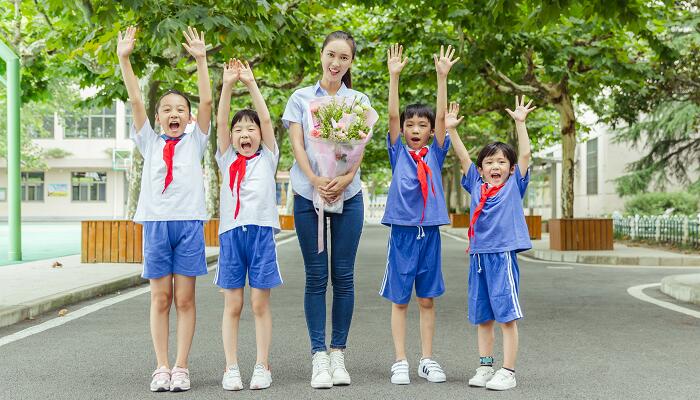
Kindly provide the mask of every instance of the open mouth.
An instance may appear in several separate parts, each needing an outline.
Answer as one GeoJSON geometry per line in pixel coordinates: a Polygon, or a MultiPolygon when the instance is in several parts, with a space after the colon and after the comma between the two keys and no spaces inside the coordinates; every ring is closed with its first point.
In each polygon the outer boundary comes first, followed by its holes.
{"type": "Polygon", "coordinates": [[[180,126],[179,122],[171,122],[170,121],[169,128],[172,132],[176,132],[178,130],[180,126]]]}
{"type": "Polygon", "coordinates": [[[413,137],[409,139],[414,143],[419,143],[421,139],[418,137],[413,137]]]}
{"type": "Polygon", "coordinates": [[[493,180],[499,180],[501,178],[501,174],[499,173],[493,173],[490,175],[493,180]]]}
{"type": "Polygon", "coordinates": [[[252,144],[249,142],[242,142],[240,146],[242,151],[246,151],[246,152],[252,149],[252,144]]]}
{"type": "Polygon", "coordinates": [[[330,72],[332,76],[334,76],[338,75],[340,71],[331,69],[329,67],[329,72],[330,72]]]}

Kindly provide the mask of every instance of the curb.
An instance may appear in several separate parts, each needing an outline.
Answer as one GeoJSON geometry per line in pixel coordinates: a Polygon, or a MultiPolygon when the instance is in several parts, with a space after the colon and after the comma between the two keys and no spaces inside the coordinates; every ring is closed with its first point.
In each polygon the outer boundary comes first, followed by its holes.
{"type": "Polygon", "coordinates": [[[685,274],[683,275],[674,275],[663,278],[661,282],[660,289],[663,293],[680,301],[700,305],[700,274],[685,274]]]}
{"type": "Polygon", "coordinates": [[[530,249],[521,254],[540,260],[572,263],[591,264],[617,265],[656,266],[663,266],[676,267],[680,266],[687,267],[700,267],[700,258],[676,257],[627,257],[599,255],[586,255],[571,253],[555,253],[544,250],[534,250],[530,249]]]}

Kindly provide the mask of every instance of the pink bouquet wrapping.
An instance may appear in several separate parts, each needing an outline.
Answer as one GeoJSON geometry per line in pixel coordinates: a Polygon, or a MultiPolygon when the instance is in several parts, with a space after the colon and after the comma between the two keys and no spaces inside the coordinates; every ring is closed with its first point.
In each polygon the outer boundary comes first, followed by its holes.
{"type": "MultiPolygon", "coordinates": [[[[365,147],[372,135],[372,128],[379,118],[377,112],[369,106],[361,103],[359,98],[340,96],[327,96],[314,99],[307,104],[310,130],[308,140],[309,146],[308,151],[313,153],[321,176],[332,179],[345,174],[360,161],[365,147]]],[[[324,212],[342,213],[343,209],[343,197],[330,204],[325,202],[318,192],[314,188],[313,203],[318,215],[318,253],[324,251],[323,230],[324,212]]]]}

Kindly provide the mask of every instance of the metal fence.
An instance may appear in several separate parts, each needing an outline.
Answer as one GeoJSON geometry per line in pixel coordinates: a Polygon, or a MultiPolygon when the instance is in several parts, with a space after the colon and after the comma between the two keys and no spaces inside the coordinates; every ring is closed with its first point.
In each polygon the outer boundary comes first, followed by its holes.
{"type": "Polygon", "coordinates": [[[624,216],[614,215],[613,220],[614,236],[620,238],[624,238],[634,240],[647,240],[687,246],[689,247],[700,248],[700,213],[696,216],[624,216]]]}

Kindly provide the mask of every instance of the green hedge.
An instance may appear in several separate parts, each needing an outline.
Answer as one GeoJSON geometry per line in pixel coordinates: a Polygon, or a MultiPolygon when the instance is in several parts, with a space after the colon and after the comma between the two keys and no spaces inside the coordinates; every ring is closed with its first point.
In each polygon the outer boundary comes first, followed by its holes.
{"type": "Polygon", "coordinates": [[[637,214],[642,215],[659,215],[664,213],[667,209],[672,208],[674,209],[673,215],[685,215],[696,214],[698,211],[698,203],[700,199],[698,195],[685,192],[651,192],[637,195],[633,197],[625,203],[625,209],[626,213],[633,215],[637,214]]]}

